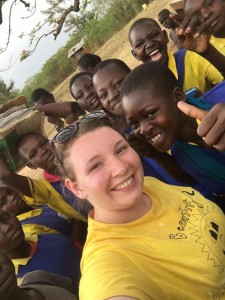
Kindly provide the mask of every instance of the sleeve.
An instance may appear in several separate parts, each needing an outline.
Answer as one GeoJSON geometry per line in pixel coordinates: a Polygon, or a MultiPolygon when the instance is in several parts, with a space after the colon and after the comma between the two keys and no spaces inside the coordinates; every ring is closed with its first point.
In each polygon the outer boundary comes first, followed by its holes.
{"type": "Polygon", "coordinates": [[[224,80],[224,78],[222,74],[210,63],[207,60],[206,75],[207,81],[213,85],[215,85],[219,83],[224,80]]]}
{"type": "Polygon", "coordinates": [[[49,192],[42,180],[37,180],[31,179],[28,177],[27,177],[30,188],[30,189],[32,196],[32,197],[23,196],[23,197],[25,201],[28,205],[39,205],[48,204],[49,194],[49,192]]]}

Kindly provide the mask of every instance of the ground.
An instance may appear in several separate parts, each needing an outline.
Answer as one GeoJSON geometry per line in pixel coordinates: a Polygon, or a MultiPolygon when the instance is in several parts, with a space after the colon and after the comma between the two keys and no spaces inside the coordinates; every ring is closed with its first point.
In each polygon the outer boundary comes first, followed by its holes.
{"type": "MultiPolygon", "coordinates": [[[[157,15],[160,10],[164,8],[167,8],[173,11],[168,3],[172,2],[168,0],[153,0],[146,9],[141,12],[129,23],[120,31],[111,38],[96,52],[102,59],[113,58],[117,58],[122,60],[132,69],[140,63],[131,55],[131,48],[128,39],[128,32],[131,25],[134,21],[136,19],[144,17],[149,17],[153,18],[157,20],[157,15]]],[[[70,78],[76,73],[74,72],[59,85],[53,92],[56,99],[62,99],[68,101],[72,101],[74,100],[70,94],[69,87],[70,78]]],[[[34,178],[42,178],[42,171],[38,170],[32,170],[26,167],[19,173],[34,178]]],[[[51,137],[55,133],[53,126],[46,122],[45,127],[46,134],[51,137]]],[[[168,47],[173,48],[172,42],[168,47]]]]}

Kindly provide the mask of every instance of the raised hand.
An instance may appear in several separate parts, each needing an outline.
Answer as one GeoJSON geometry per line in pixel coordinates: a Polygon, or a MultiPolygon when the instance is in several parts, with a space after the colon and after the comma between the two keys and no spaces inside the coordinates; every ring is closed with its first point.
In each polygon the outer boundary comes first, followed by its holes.
{"type": "Polygon", "coordinates": [[[220,151],[225,151],[225,104],[223,103],[216,104],[210,111],[206,111],[181,101],[178,104],[178,108],[182,111],[187,115],[201,121],[200,125],[198,127],[197,132],[199,136],[203,138],[205,143],[215,148],[220,151]]]}
{"type": "Polygon", "coordinates": [[[171,14],[170,17],[177,23],[178,27],[176,30],[177,37],[182,47],[195,52],[200,53],[198,54],[203,53],[207,50],[209,45],[209,41],[211,36],[208,31],[205,23],[201,23],[199,17],[197,16],[187,16],[183,17],[179,15],[175,14],[171,14]]]}

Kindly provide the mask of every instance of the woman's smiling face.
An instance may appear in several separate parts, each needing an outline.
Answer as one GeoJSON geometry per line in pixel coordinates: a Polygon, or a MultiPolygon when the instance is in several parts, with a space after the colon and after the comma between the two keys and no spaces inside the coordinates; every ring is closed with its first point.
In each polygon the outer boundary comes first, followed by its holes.
{"type": "Polygon", "coordinates": [[[75,182],[71,183],[70,188],[79,198],[88,199],[96,210],[101,210],[106,214],[110,211],[116,211],[129,209],[136,205],[141,198],[143,185],[143,172],[139,157],[136,152],[132,149],[124,138],[116,131],[108,127],[100,127],[79,137],[71,146],[69,152],[69,158],[76,178],[75,182]]]}

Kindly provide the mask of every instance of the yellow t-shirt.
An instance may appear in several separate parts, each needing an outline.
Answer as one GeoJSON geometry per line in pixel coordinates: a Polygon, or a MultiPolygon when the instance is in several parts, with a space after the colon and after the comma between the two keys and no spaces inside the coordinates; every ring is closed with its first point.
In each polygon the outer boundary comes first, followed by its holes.
{"type": "MultiPolygon", "coordinates": [[[[215,85],[219,83],[224,80],[224,79],[220,72],[210,63],[205,59],[196,53],[187,50],[185,55],[184,64],[184,77],[183,90],[186,91],[191,88],[195,87],[202,93],[210,89],[215,85]]],[[[175,59],[172,53],[168,50],[168,65],[169,69],[173,72],[178,79],[178,73],[177,71],[175,59]]]]}
{"type": "Polygon", "coordinates": [[[225,38],[217,38],[213,36],[212,36],[210,40],[211,43],[221,54],[225,55],[225,38]]]}
{"type": "Polygon", "coordinates": [[[46,204],[51,208],[57,212],[68,217],[69,217],[82,220],[82,221],[86,221],[86,219],[78,212],[64,200],[62,196],[54,189],[48,181],[43,179],[39,180],[37,180],[31,179],[27,177],[29,181],[32,197],[23,196],[23,197],[27,204],[31,206],[34,205],[41,205],[46,204]]]}
{"type": "Polygon", "coordinates": [[[144,191],[152,200],[152,207],[143,217],[130,223],[122,224],[106,224],[96,221],[89,217],[88,235],[83,254],[81,265],[82,276],[80,284],[80,300],[101,300],[123,295],[141,300],[160,299],[182,300],[225,299],[225,216],[217,205],[206,199],[190,187],[179,187],[167,185],[152,177],[146,177],[144,183],[144,191]]]}

